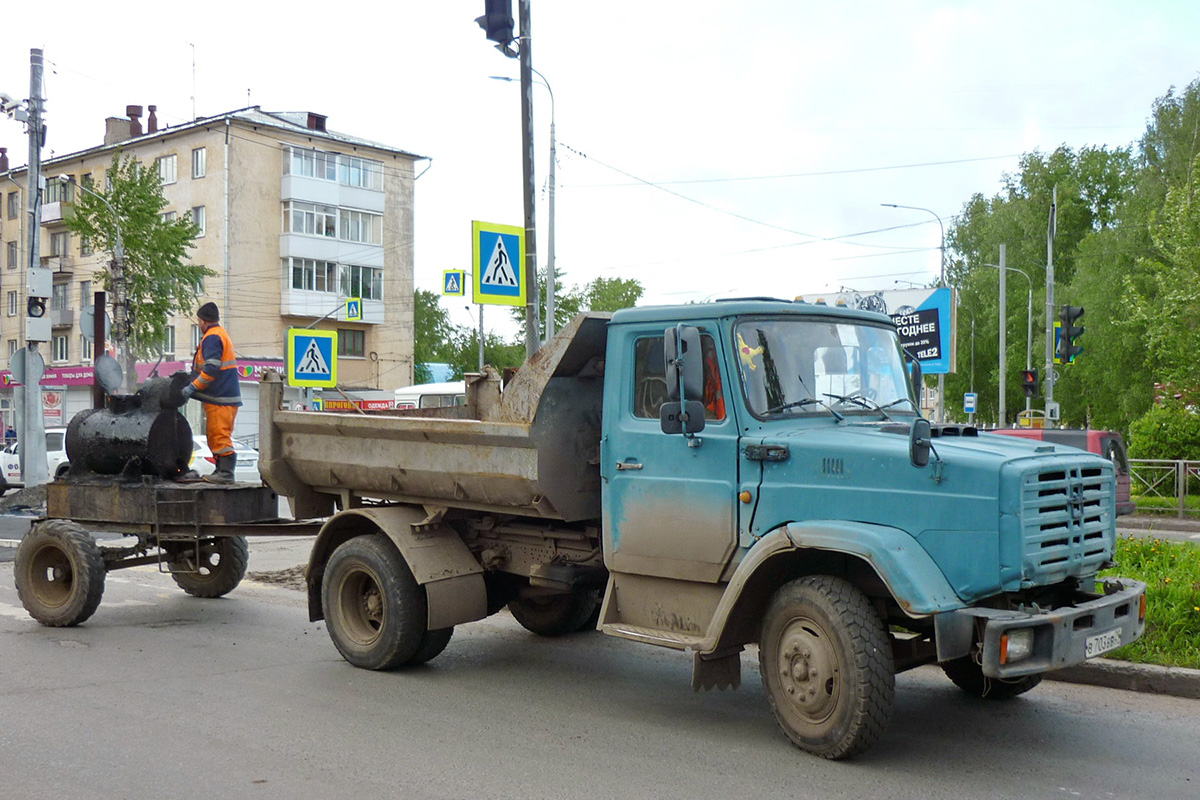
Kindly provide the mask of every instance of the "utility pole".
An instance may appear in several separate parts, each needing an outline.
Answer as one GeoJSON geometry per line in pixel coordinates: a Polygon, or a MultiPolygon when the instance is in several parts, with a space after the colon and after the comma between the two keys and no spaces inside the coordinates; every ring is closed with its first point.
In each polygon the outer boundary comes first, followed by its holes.
{"type": "Polygon", "coordinates": [[[1006,277],[1006,244],[999,244],[999,251],[999,395],[999,428],[1007,427],[1006,390],[1006,294],[1007,290],[1006,277]]]}
{"type": "Polygon", "coordinates": [[[531,0],[519,0],[518,5],[520,79],[521,85],[523,195],[525,224],[525,260],[524,271],[527,289],[526,310],[526,344],[527,358],[533,355],[540,349],[539,322],[540,301],[537,281],[534,160],[533,115],[532,91],[531,0]]]}
{"type": "Polygon", "coordinates": [[[1057,420],[1058,414],[1051,411],[1056,407],[1053,399],[1054,377],[1054,323],[1055,317],[1053,243],[1056,231],[1057,186],[1052,189],[1052,196],[1047,233],[1046,301],[1046,327],[1045,370],[1044,375],[1046,422],[1047,427],[1056,427],[1050,423],[1057,420]]]}
{"type": "Polygon", "coordinates": [[[51,271],[42,267],[40,259],[41,172],[40,153],[43,142],[42,100],[43,50],[35,48],[30,51],[30,89],[27,130],[29,139],[28,180],[26,210],[28,214],[27,234],[26,309],[24,328],[26,346],[16,354],[14,361],[21,374],[23,409],[19,438],[21,465],[26,487],[47,483],[48,476],[40,381],[44,372],[45,360],[38,352],[38,345],[50,339],[50,320],[45,316],[47,301],[51,293],[51,271]]]}

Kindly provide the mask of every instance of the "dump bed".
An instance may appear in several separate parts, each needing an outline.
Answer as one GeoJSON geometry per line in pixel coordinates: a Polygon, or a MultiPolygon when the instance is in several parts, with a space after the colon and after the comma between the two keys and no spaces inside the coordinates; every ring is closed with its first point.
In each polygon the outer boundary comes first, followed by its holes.
{"type": "Polygon", "coordinates": [[[278,374],[266,375],[260,395],[260,470],[267,485],[292,500],[293,514],[299,518],[328,515],[337,497],[345,509],[359,497],[510,513],[573,521],[600,517],[599,455],[604,351],[608,314],[581,314],[525,363],[501,393],[499,377],[490,368],[477,378],[468,378],[466,406],[375,414],[290,411],[281,408],[283,385],[278,374]]]}

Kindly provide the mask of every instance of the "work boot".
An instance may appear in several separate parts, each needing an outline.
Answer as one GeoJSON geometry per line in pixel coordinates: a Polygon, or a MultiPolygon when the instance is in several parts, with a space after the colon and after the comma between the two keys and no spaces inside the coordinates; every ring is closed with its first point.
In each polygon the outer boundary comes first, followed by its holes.
{"type": "Polygon", "coordinates": [[[221,455],[216,457],[216,468],[213,473],[204,477],[204,480],[211,483],[224,484],[231,484],[235,482],[234,475],[234,471],[236,464],[236,454],[229,454],[227,455],[221,455]]]}

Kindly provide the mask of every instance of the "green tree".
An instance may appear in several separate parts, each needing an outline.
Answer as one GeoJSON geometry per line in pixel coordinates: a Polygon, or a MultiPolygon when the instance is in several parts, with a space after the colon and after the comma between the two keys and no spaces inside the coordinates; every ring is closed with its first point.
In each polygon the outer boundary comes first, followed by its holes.
{"type": "MultiPolygon", "coordinates": [[[[555,315],[556,330],[561,330],[581,311],[613,312],[620,309],[634,306],[644,292],[641,283],[635,279],[609,278],[597,278],[582,287],[574,287],[564,292],[562,278],[566,276],[561,272],[556,274],[555,315]]],[[[546,275],[539,272],[539,297],[541,302],[539,333],[545,339],[546,297],[546,275]]],[[[519,322],[523,331],[526,317],[525,306],[516,306],[512,308],[513,318],[519,322]]]]}
{"type": "Polygon", "coordinates": [[[600,277],[594,280],[585,287],[583,295],[588,311],[613,312],[636,305],[644,292],[644,288],[640,282],[635,279],[609,278],[600,277]]]}
{"type": "MultiPolygon", "coordinates": [[[[107,190],[76,191],[74,216],[67,220],[67,228],[88,242],[105,243],[110,252],[115,251],[115,233],[118,220],[124,255],[124,268],[129,304],[130,341],[133,352],[141,356],[151,355],[163,345],[168,318],[174,314],[190,314],[194,311],[202,280],[217,273],[205,267],[188,263],[188,252],[200,230],[188,214],[171,219],[163,217],[167,204],[157,170],[145,167],[137,158],[116,153],[108,169],[106,177],[107,190]],[[111,211],[96,194],[101,195],[111,207],[111,211]]],[[[112,292],[111,272],[98,273],[106,290],[112,292]]]]}
{"type": "Polygon", "coordinates": [[[431,382],[430,363],[454,363],[460,354],[456,343],[464,334],[464,330],[450,321],[448,313],[440,304],[438,293],[417,289],[414,294],[414,383],[421,384],[431,382]]]}

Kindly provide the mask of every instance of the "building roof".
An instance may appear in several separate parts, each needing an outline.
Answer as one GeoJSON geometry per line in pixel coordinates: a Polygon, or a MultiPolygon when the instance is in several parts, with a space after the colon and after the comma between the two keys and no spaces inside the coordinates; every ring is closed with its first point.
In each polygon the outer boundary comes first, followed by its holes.
{"type": "MultiPolygon", "coordinates": [[[[170,136],[208,126],[228,119],[241,121],[247,124],[268,127],[310,137],[316,137],[353,146],[366,147],[418,160],[430,160],[430,158],[374,141],[329,130],[316,130],[307,125],[311,112],[265,112],[258,105],[221,113],[173,126],[162,127],[152,133],[147,133],[112,143],[99,145],[79,151],[43,159],[43,165],[70,161],[166,136],[170,136]]],[[[27,168],[28,164],[10,169],[11,173],[22,172],[27,168]]]]}

